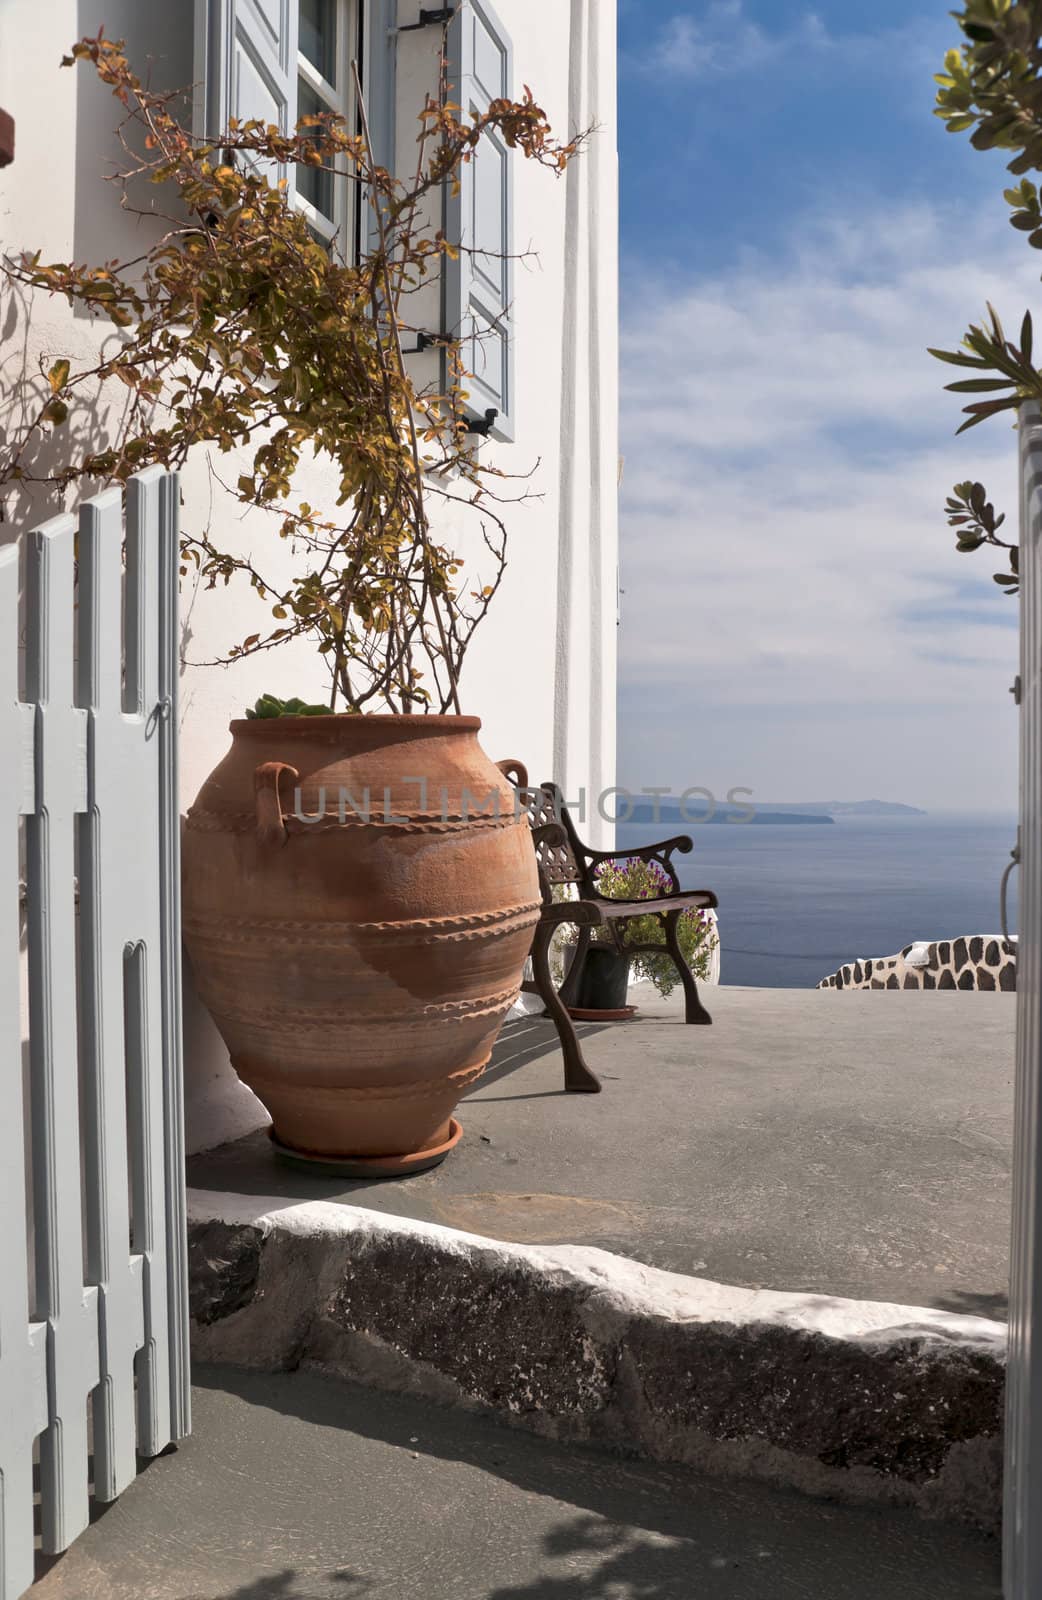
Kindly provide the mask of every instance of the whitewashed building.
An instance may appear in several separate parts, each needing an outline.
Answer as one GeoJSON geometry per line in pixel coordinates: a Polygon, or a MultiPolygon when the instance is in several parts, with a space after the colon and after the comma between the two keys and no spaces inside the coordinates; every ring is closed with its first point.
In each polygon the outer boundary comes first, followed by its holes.
{"type": "MultiPolygon", "coordinates": [[[[505,149],[484,148],[465,182],[459,226],[483,231],[482,248],[506,256],[502,271],[452,270],[427,301],[432,335],[465,327],[471,315],[503,336],[483,341],[472,391],[476,420],[491,425],[479,448],[511,473],[530,474],[525,502],[509,509],[509,566],[496,605],[472,646],[461,684],[462,709],[483,718],[483,742],[492,759],[521,758],[536,779],[553,776],[571,797],[594,796],[614,782],[617,589],[617,213],[615,0],[463,0],[459,8],[407,0],[5,0],[0,9],[0,107],[15,120],[15,159],[0,172],[0,244],[7,253],[39,248],[44,261],[98,262],[139,256],[155,223],[120,210],[118,190],[103,179],[119,165],[114,100],[89,67],[61,70],[60,59],[78,37],[99,31],[124,40],[134,69],[161,88],[191,87],[196,128],[214,129],[230,115],[263,117],[290,129],[299,115],[330,108],[352,114],[351,62],[358,60],[379,159],[405,174],[415,160],[416,120],[426,92],[436,91],[445,11],[454,11],[451,67],[469,104],[532,88],[560,138],[594,129],[584,152],[559,179],[505,149]]],[[[227,723],[263,692],[322,699],[328,691],[323,665],[303,644],[226,667],[202,666],[264,623],[267,613],[246,587],[197,592],[182,590],[181,771],[183,809],[228,744],[227,723]]],[[[26,301],[6,290],[0,318],[0,424],[8,438],[54,359],[89,360],[107,331],[55,298],[26,301]]],[[[216,1034],[188,998],[186,1039],[189,1144],[212,1144],[242,1129],[244,1102],[216,1034]]],[[[221,487],[239,474],[234,457],[210,458],[203,448],[182,473],[182,526],[227,518],[221,542],[272,538],[267,520],[253,521],[221,487]]],[[[350,248],[365,220],[353,215],[347,188],[309,171],[292,188],[316,231],[350,248]]],[[[9,541],[59,508],[53,497],[16,487],[6,494],[0,538],[9,541]]],[[[68,439],[56,429],[54,452],[97,446],[105,435],[113,398],[104,393],[89,416],[77,413],[68,439]]],[[[318,511],[335,500],[333,471],[317,463],[300,474],[299,490],[318,511]]],[[[609,827],[592,804],[585,829],[594,841],[609,839],[609,827]]],[[[410,357],[420,383],[435,374],[431,350],[410,357]]]]}

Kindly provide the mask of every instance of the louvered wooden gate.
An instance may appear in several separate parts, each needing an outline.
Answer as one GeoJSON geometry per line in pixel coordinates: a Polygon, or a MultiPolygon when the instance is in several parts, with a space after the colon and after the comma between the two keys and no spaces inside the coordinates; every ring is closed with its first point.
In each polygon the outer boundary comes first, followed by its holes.
{"type": "Polygon", "coordinates": [[[112,1501],[135,1478],[137,1454],[153,1456],[189,1429],[180,1013],[179,850],[176,756],[178,497],[177,477],[154,468],[128,483],[125,530],[121,492],[111,491],[29,534],[23,556],[25,590],[20,618],[18,549],[0,551],[0,1015],[0,1600],[15,1600],[33,1581],[35,1499],[43,1552],[61,1552],[88,1524],[90,1497],[112,1501]]]}
{"type": "Polygon", "coordinates": [[[1004,1531],[1004,1592],[1007,1600],[1036,1600],[1042,1589],[1042,1190],[1039,1167],[1042,1160],[1042,412],[1034,405],[1022,407],[1019,418],[1021,623],[1019,690],[1020,723],[1019,932],[1017,967],[1017,1052],[1009,1364],[1007,1390],[1004,1531]]]}

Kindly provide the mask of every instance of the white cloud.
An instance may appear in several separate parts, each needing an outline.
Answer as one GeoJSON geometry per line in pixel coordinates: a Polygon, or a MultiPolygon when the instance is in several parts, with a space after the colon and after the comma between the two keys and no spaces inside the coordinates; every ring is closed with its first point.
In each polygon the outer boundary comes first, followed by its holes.
{"type": "Polygon", "coordinates": [[[742,69],[763,60],[776,46],[761,27],[746,17],[740,0],[711,0],[698,19],[686,14],[678,14],[668,19],[657,32],[645,53],[632,58],[632,64],[649,73],[684,78],[742,69]]]}
{"type": "MultiPolygon", "coordinates": [[[[992,722],[1013,728],[1006,689],[1015,670],[1014,606],[989,580],[1001,563],[988,552],[959,556],[941,511],[949,486],[963,476],[980,477],[1014,520],[1015,435],[1001,418],[956,441],[959,401],[941,390],[953,373],[925,354],[926,345],[953,346],[989,298],[1012,319],[1037,295],[1037,268],[1013,235],[983,265],[981,252],[955,247],[939,216],[919,210],[861,218],[856,231],[835,222],[805,223],[786,258],[750,257],[733,270],[681,284],[647,277],[640,304],[629,295],[623,317],[623,682],[629,691],[704,719],[828,722],[832,764],[862,759],[865,737],[885,743],[900,724],[905,758],[914,759],[913,743],[944,727],[944,760],[930,768],[940,788],[959,787],[978,750],[995,748],[992,722]]],[[[771,758],[775,799],[800,788],[798,738],[789,772],[777,751],[771,758]]],[[[1009,784],[1007,739],[996,771],[970,772],[981,793],[1009,784]]]]}
{"type": "Polygon", "coordinates": [[[691,80],[743,72],[791,54],[827,58],[834,67],[840,57],[858,61],[867,47],[877,54],[884,49],[893,59],[895,68],[907,69],[913,62],[917,71],[926,59],[933,61],[933,46],[924,56],[923,26],[874,31],[870,37],[856,32],[832,33],[816,13],[808,9],[788,27],[772,32],[748,15],[743,0],[707,0],[696,7],[672,14],[651,35],[644,49],[626,51],[621,60],[622,68],[657,78],[691,80]]]}

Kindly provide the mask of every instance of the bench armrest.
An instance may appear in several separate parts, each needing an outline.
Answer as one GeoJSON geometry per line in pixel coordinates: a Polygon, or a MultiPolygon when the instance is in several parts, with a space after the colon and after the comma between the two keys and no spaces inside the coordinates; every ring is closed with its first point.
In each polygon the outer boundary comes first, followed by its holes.
{"type": "MultiPolygon", "coordinates": [[[[605,925],[605,918],[600,905],[586,899],[544,903],[541,910],[541,921],[555,925],[570,924],[582,927],[599,927],[605,925]]],[[[602,903],[608,906],[609,900],[602,903]]]]}

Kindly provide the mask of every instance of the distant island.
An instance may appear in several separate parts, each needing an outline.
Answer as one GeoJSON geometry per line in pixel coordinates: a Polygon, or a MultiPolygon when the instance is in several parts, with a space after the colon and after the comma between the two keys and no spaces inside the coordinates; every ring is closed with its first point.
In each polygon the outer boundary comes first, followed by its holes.
{"type": "MultiPolygon", "coordinates": [[[[776,812],[793,812],[842,816],[926,816],[927,811],[905,804],[872,799],[854,802],[842,802],[772,803],[768,808],[765,802],[764,808],[776,812]]],[[[754,798],[749,804],[756,803],[754,798]]]]}
{"type": "Polygon", "coordinates": [[[792,803],[759,802],[753,797],[739,807],[721,802],[711,812],[701,796],[687,801],[683,812],[676,800],[662,799],[657,807],[651,802],[637,801],[633,803],[632,815],[618,818],[621,826],[658,824],[681,829],[688,825],[722,824],[729,825],[832,825],[838,817],[926,816],[926,811],[905,804],[875,800],[792,803]]]}

